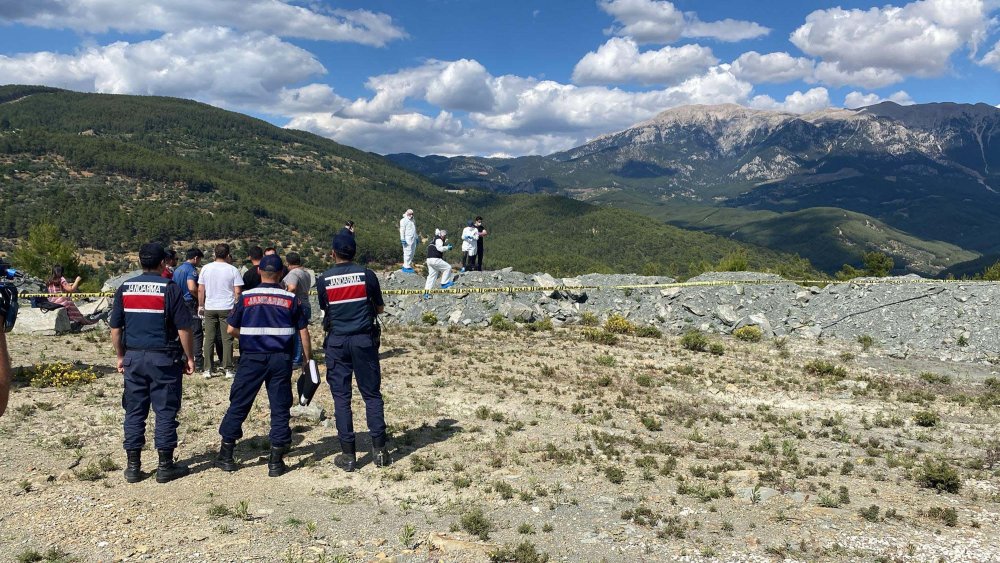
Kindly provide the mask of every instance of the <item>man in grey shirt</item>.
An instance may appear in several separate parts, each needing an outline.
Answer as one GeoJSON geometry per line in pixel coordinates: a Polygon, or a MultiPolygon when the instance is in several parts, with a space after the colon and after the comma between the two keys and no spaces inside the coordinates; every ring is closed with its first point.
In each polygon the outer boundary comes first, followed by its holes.
{"type": "MultiPolygon", "coordinates": [[[[301,304],[307,323],[311,320],[311,307],[309,299],[309,294],[312,284],[312,277],[301,265],[301,256],[296,252],[289,252],[286,257],[287,266],[290,272],[282,279],[287,290],[295,294],[301,304]]],[[[293,370],[301,367],[304,362],[310,358],[303,358],[302,342],[296,333],[296,344],[293,359],[293,370]]]]}

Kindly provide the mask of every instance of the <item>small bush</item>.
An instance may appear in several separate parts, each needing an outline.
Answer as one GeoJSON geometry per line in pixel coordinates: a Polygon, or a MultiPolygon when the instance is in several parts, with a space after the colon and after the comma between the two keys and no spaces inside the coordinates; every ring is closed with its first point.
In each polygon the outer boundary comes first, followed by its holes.
{"type": "Polygon", "coordinates": [[[636,330],[636,326],[625,318],[619,315],[611,315],[604,324],[605,331],[614,334],[633,334],[636,330]]]}
{"type": "Polygon", "coordinates": [[[805,364],[804,369],[808,374],[823,376],[829,376],[841,379],[846,378],[847,374],[846,369],[827,361],[816,359],[805,364]]]}
{"type": "Polygon", "coordinates": [[[594,328],[587,328],[582,331],[582,334],[585,340],[607,345],[616,345],[619,341],[618,337],[614,334],[606,331],[594,328]]]}
{"type": "Polygon", "coordinates": [[[547,317],[528,324],[527,323],[526,328],[530,331],[536,332],[543,331],[552,331],[554,327],[552,320],[547,317]]]}
{"type": "Polygon", "coordinates": [[[490,319],[489,326],[494,330],[506,332],[507,331],[512,331],[516,329],[516,324],[508,320],[507,320],[505,316],[499,313],[495,313],[490,319]]]}
{"type": "Polygon", "coordinates": [[[584,312],[581,316],[580,320],[580,324],[586,326],[596,326],[599,324],[599,320],[597,316],[590,312],[584,312]]]}
{"type": "Polygon", "coordinates": [[[476,536],[484,541],[489,539],[489,535],[493,528],[492,524],[485,516],[483,512],[480,508],[476,508],[460,516],[460,525],[462,529],[471,535],[476,536]]]}
{"type": "Polygon", "coordinates": [[[958,522],[958,515],[955,508],[950,508],[932,507],[927,510],[927,515],[928,517],[942,521],[946,526],[953,527],[957,526],[958,522]]]}
{"type": "Polygon", "coordinates": [[[867,334],[857,336],[857,341],[861,346],[863,351],[867,351],[874,345],[874,341],[873,337],[867,334]]]}
{"type": "Polygon", "coordinates": [[[82,368],[68,362],[54,362],[56,363],[38,364],[29,367],[19,369],[15,375],[15,379],[27,382],[30,386],[38,388],[59,387],[66,387],[92,383],[97,380],[98,375],[92,367],[82,368]]]}
{"type": "Polygon", "coordinates": [[[681,346],[688,350],[702,352],[706,351],[708,349],[709,343],[707,336],[699,330],[691,330],[684,334],[681,339],[681,346]]]}
{"type": "Polygon", "coordinates": [[[878,522],[881,520],[880,515],[880,507],[877,505],[872,505],[867,508],[863,508],[859,510],[859,515],[864,519],[870,522],[878,522]]]}
{"type": "Polygon", "coordinates": [[[662,431],[662,425],[660,421],[651,415],[644,415],[641,419],[642,424],[650,431],[662,431]]]}
{"type": "Polygon", "coordinates": [[[763,331],[756,325],[747,325],[734,330],[732,334],[734,337],[740,340],[750,342],[759,342],[763,336],[763,331]]]}
{"type": "Polygon", "coordinates": [[[916,425],[923,427],[937,427],[940,423],[940,417],[935,411],[920,411],[915,414],[913,418],[916,425]]]}
{"type": "Polygon", "coordinates": [[[604,473],[608,480],[612,483],[616,484],[620,484],[624,481],[625,473],[620,467],[610,466],[605,469],[604,473]]]}
{"type": "Polygon", "coordinates": [[[595,362],[602,366],[609,367],[613,367],[617,364],[616,358],[610,355],[601,355],[596,357],[595,358],[595,362]]]}
{"type": "Polygon", "coordinates": [[[662,337],[662,331],[655,326],[645,326],[637,327],[635,332],[636,336],[646,338],[655,338],[657,339],[662,337]]]}
{"type": "Polygon", "coordinates": [[[935,461],[927,459],[919,472],[917,480],[921,486],[938,490],[939,492],[958,493],[962,485],[962,481],[957,471],[945,460],[935,461]]]}
{"type": "Polygon", "coordinates": [[[432,312],[428,311],[423,313],[421,320],[424,324],[431,325],[436,325],[438,322],[438,317],[432,312]]]}
{"type": "Polygon", "coordinates": [[[718,356],[722,356],[725,352],[725,347],[722,343],[716,342],[712,342],[709,346],[708,350],[710,354],[718,356]]]}
{"type": "Polygon", "coordinates": [[[509,546],[505,546],[494,551],[489,554],[491,563],[547,563],[550,557],[546,554],[538,552],[534,544],[529,541],[524,541],[515,548],[509,546]]]}
{"type": "Polygon", "coordinates": [[[939,384],[946,385],[950,384],[952,380],[951,376],[947,375],[936,374],[932,372],[923,372],[919,374],[919,378],[925,382],[929,384],[939,384]]]}

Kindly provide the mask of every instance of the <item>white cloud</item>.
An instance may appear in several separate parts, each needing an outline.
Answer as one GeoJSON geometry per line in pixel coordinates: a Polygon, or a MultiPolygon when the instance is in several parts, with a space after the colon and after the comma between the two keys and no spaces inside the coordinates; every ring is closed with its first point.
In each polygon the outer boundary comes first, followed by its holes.
{"type": "Polygon", "coordinates": [[[785,52],[776,52],[763,55],[755,51],[749,51],[739,56],[732,64],[732,71],[734,75],[741,79],[754,83],[778,83],[804,79],[811,76],[814,68],[814,62],[810,59],[792,56],[785,52]]]}
{"type": "Polygon", "coordinates": [[[802,114],[820,110],[831,106],[828,90],[822,87],[811,88],[806,92],[796,91],[786,96],[783,102],[778,102],[769,96],[765,95],[756,96],[750,100],[749,106],[759,109],[778,110],[802,114]]]}
{"type": "Polygon", "coordinates": [[[931,77],[942,75],[949,67],[950,57],[964,45],[973,52],[985,35],[988,24],[984,2],[980,0],[919,0],[900,7],[890,6],[865,10],[835,8],[815,11],[808,15],[805,23],[791,34],[790,41],[807,54],[821,58],[823,62],[817,65],[816,77],[819,81],[836,86],[851,84],[872,88],[899,82],[907,76],[931,77]]]}
{"type": "Polygon", "coordinates": [[[630,38],[611,38],[595,52],[588,52],[576,65],[573,72],[573,82],[587,84],[638,83],[645,84],[674,84],[705,70],[718,62],[710,48],[692,44],[676,47],[667,46],[655,51],[639,52],[638,45],[630,38]]]}
{"type": "Polygon", "coordinates": [[[74,54],[42,52],[0,57],[0,83],[43,84],[79,90],[124,94],[152,94],[192,98],[227,107],[255,108],[277,104],[283,96],[298,106],[315,106],[318,94],[331,101],[332,91],[323,93],[316,87],[288,91],[286,86],[326,72],[324,66],[308,52],[275,37],[258,33],[240,34],[224,28],[201,28],[175,34],[169,33],[157,39],[135,43],[121,42],[86,49],[74,54]]]}
{"type": "Polygon", "coordinates": [[[573,147],[601,134],[625,128],[651,117],[668,108],[686,104],[745,103],[753,86],[734,77],[726,64],[713,67],[672,87],[644,92],[631,92],[599,86],[580,86],[511,75],[491,76],[476,60],[430,61],[421,66],[370,78],[367,85],[375,92],[371,97],[354,100],[339,110],[298,114],[288,123],[289,127],[306,129],[347,144],[378,152],[411,152],[449,154],[545,154],[573,147]],[[446,107],[435,117],[424,115],[407,106],[409,102],[470,106],[471,100],[484,100],[483,109],[470,111],[464,116],[457,115],[446,107]],[[441,100],[436,84],[473,84],[459,99],[441,100]]]}
{"type": "Polygon", "coordinates": [[[406,37],[406,31],[394,24],[390,16],[365,10],[326,10],[301,6],[279,0],[145,0],[135,3],[116,0],[0,0],[0,22],[11,22],[46,28],[64,28],[93,33],[101,33],[113,30],[128,32],[163,31],[179,32],[193,28],[220,26],[247,31],[261,31],[272,35],[319,40],[354,42],[374,46],[382,46],[391,41],[406,37]]]}
{"type": "Polygon", "coordinates": [[[663,0],[599,0],[598,7],[615,18],[616,25],[606,31],[617,36],[630,37],[641,43],[671,43],[682,37],[693,38],[697,37],[712,38],[724,41],[738,41],[759,37],[769,33],[770,29],[753,22],[728,19],[712,22],[701,22],[694,12],[681,12],[671,2],[663,0]]]}
{"type": "Polygon", "coordinates": [[[1000,72],[1000,40],[993,47],[978,63],[980,65],[989,67],[1000,72]]]}
{"type": "Polygon", "coordinates": [[[874,105],[886,101],[891,101],[903,105],[911,105],[915,103],[906,91],[899,91],[892,94],[887,98],[883,98],[877,94],[873,93],[866,94],[856,91],[851,91],[845,98],[844,107],[852,109],[874,105]]]}

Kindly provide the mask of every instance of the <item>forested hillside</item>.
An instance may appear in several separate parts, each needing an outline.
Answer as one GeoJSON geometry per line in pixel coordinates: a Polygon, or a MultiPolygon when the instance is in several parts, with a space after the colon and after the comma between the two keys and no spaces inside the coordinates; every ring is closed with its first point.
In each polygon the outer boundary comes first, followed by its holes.
{"type": "Polygon", "coordinates": [[[405,208],[414,207],[419,231],[428,236],[436,226],[450,230],[455,241],[466,220],[482,214],[492,232],[487,245],[487,266],[549,271],[555,274],[624,271],[687,276],[732,255],[744,256],[750,267],[798,275],[814,274],[807,261],[711,235],[684,231],[628,211],[594,206],[558,196],[506,196],[477,191],[451,193],[423,178],[392,165],[378,155],[366,153],[309,133],[279,128],[260,120],[195,102],[171,98],[84,94],[39,87],[3,86],[0,95],[0,237],[23,239],[32,225],[45,221],[55,223],[66,237],[83,247],[102,250],[109,261],[151,239],[178,246],[220,240],[300,249],[312,265],[320,265],[332,234],[348,219],[356,220],[362,260],[390,266],[401,258],[396,224],[405,208]]]}

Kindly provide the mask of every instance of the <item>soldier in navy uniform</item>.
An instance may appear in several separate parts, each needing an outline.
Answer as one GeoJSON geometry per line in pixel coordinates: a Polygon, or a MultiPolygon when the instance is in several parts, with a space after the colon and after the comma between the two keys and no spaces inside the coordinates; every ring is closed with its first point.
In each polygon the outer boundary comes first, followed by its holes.
{"type": "Polygon", "coordinates": [[[225,471],[235,471],[239,468],[233,457],[235,442],[243,436],[242,426],[262,385],[266,386],[270,409],[271,426],[269,435],[271,446],[268,464],[268,476],[277,478],[287,470],[283,457],[291,443],[290,410],[293,403],[291,377],[296,333],[300,335],[305,361],[311,357],[311,347],[307,316],[295,294],[285,290],[279,285],[285,267],[278,255],[264,255],[259,264],[260,285],[242,293],[227,321],[229,334],[239,338],[240,360],[231,389],[230,404],[219,428],[222,442],[215,465],[225,471]]]}
{"type": "Polygon", "coordinates": [[[124,428],[124,446],[127,456],[127,465],[124,474],[128,483],[141,481],[141,451],[145,443],[146,419],[151,406],[155,414],[154,443],[160,457],[156,477],[157,483],[165,483],[189,474],[189,467],[174,464],[173,455],[177,442],[177,417],[181,404],[183,375],[194,372],[193,338],[191,330],[192,318],[184,302],[179,286],[161,276],[167,255],[161,244],[151,243],[140,247],[139,258],[144,273],[123,283],[115,295],[109,320],[113,345],[116,351],[118,372],[124,374],[124,388],[122,404],[125,411],[124,428]]]}
{"type": "Polygon", "coordinates": [[[317,278],[319,307],[324,311],[324,329],[327,333],[324,345],[328,380],[335,404],[335,420],[342,452],[334,462],[348,473],[356,469],[356,448],[351,405],[352,392],[351,381],[353,373],[365,404],[367,422],[373,448],[373,458],[376,466],[383,467],[390,463],[386,442],[386,429],[383,398],[380,391],[381,373],[377,347],[373,338],[375,315],[383,312],[384,304],[378,280],[374,272],[352,262],[356,252],[355,237],[340,233],[333,240],[333,256],[336,264],[317,278]]]}

